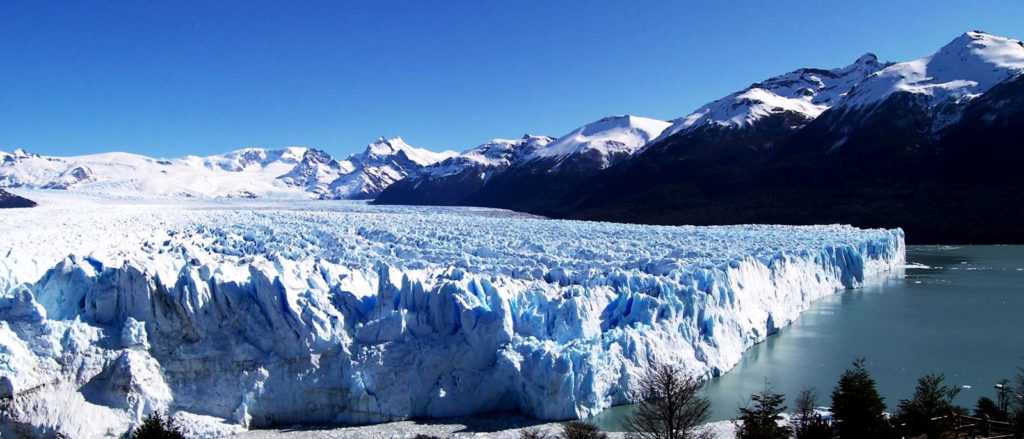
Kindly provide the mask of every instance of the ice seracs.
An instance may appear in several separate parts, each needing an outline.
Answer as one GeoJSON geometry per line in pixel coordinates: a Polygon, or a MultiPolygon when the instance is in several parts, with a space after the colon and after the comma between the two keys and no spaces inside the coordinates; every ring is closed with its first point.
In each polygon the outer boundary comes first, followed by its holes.
{"type": "Polygon", "coordinates": [[[197,437],[215,437],[240,429],[295,424],[359,423],[513,410],[544,419],[575,419],[624,402],[639,373],[652,361],[673,362],[704,376],[720,374],[734,366],[744,350],[791,321],[815,299],[864,282],[868,277],[904,264],[903,233],[898,230],[861,230],[845,226],[664,227],[533,219],[501,210],[375,206],[350,202],[221,200],[217,202],[126,202],[74,192],[27,191],[41,206],[20,212],[0,211],[0,390],[6,398],[0,416],[0,434],[64,432],[75,437],[118,437],[154,409],[170,412],[197,437]]]}

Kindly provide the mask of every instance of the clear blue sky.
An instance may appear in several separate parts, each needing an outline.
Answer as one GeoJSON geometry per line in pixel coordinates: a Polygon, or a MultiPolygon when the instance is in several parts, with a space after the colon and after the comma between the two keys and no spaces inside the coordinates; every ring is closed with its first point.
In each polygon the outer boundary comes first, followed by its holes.
{"type": "Polygon", "coordinates": [[[627,113],[667,119],[683,116],[703,104],[764,78],[800,67],[839,67],[870,50],[886,61],[923,57],[966,30],[977,29],[1018,38],[1024,37],[1024,14],[1019,1],[882,1],[860,2],[767,0],[728,2],[666,1],[428,1],[76,1],[2,0],[0,8],[0,151],[21,147],[44,154],[63,155],[119,150],[158,156],[217,153],[245,146],[312,145],[339,156],[358,151],[379,135],[404,137],[410,144],[436,149],[467,149],[494,137],[517,137],[526,132],[556,136],[602,116],[627,113]]]}

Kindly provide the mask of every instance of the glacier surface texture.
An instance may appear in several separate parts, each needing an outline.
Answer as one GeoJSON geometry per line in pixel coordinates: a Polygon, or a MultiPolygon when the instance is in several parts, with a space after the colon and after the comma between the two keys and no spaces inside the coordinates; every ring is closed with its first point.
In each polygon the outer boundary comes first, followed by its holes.
{"type": "Polygon", "coordinates": [[[814,299],[862,284],[866,278],[904,263],[905,252],[901,230],[863,230],[845,226],[766,226],[666,227],[546,220],[499,210],[464,208],[390,207],[343,201],[115,200],[56,191],[33,191],[37,209],[0,211],[0,435],[46,436],[60,431],[73,437],[119,436],[152,410],[171,412],[193,435],[210,437],[243,429],[295,424],[371,423],[418,417],[443,417],[510,409],[547,420],[579,418],[623,402],[642,368],[655,361],[680,364],[705,377],[724,373],[737,363],[743,351],[796,318],[814,299]]]}

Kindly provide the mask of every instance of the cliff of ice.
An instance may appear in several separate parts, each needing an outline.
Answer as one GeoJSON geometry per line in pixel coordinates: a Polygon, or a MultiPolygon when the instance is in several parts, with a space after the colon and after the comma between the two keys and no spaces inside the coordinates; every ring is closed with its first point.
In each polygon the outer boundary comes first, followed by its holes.
{"type": "Polygon", "coordinates": [[[866,278],[904,262],[902,230],[862,230],[846,226],[664,227],[535,219],[500,210],[371,206],[352,202],[186,201],[126,202],[51,191],[30,193],[40,206],[31,210],[0,210],[0,433],[42,437],[59,431],[74,437],[118,436],[154,409],[172,412],[195,436],[210,437],[241,429],[295,424],[366,423],[512,409],[543,419],[575,419],[623,402],[638,373],[652,361],[679,363],[705,377],[729,371],[744,350],[790,322],[815,299],[862,283],[866,278]]]}

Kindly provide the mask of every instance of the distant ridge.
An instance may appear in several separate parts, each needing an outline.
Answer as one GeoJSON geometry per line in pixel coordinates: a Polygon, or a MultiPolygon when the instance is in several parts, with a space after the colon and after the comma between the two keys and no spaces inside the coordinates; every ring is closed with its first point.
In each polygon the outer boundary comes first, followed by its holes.
{"type": "Polygon", "coordinates": [[[212,197],[246,197],[359,199],[374,198],[385,187],[418,169],[457,154],[450,151],[439,153],[413,147],[396,137],[391,139],[381,138],[367,146],[363,153],[351,155],[346,160],[336,160],[324,151],[303,147],[269,148],[246,148],[207,157],[189,156],[171,159],[157,159],[135,154],[117,152],[69,157],[42,156],[19,149],[12,153],[0,152],[0,187],[69,190],[129,196],[212,197]]]}
{"type": "MultiPolygon", "coordinates": [[[[847,66],[833,69],[804,68],[761,81],[701,107],[689,115],[676,119],[649,141],[603,167],[592,166],[580,172],[561,174],[523,159],[488,177],[485,183],[466,194],[465,188],[419,184],[420,192],[406,187],[400,198],[385,191],[377,202],[416,204],[427,199],[444,199],[443,195],[423,193],[436,190],[461,191],[457,203],[514,209],[552,217],[668,225],[763,223],[802,224],[843,223],[864,227],[904,227],[910,243],[1024,243],[1024,172],[1024,147],[1024,42],[970,30],[927,56],[907,62],[882,62],[869,52],[847,66]]],[[[576,132],[552,142],[554,146],[574,136],[576,132]]]]}

